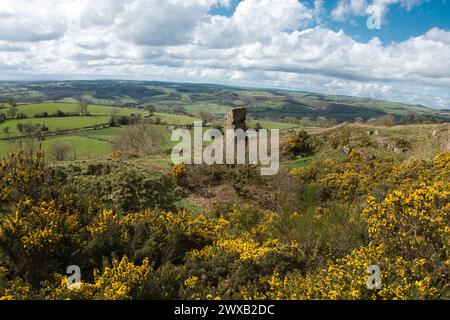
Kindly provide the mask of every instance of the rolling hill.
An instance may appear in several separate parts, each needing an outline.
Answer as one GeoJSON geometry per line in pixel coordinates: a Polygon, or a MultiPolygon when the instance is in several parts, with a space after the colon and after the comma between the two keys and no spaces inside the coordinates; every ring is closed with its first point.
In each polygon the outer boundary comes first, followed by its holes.
{"type": "Polygon", "coordinates": [[[328,95],[314,93],[265,89],[236,88],[209,84],[192,84],[139,81],[103,81],[72,81],[50,82],[0,82],[0,109],[2,104],[6,107],[9,98],[14,97],[19,103],[66,102],[74,102],[78,100],[83,100],[93,105],[115,106],[137,108],[141,108],[147,105],[154,105],[160,111],[164,113],[176,113],[190,117],[203,112],[208,112],[217,116],[222,116],[231,108],[245,106],[249,111],[253,119],[278,120],[289,118],[302,118],[306,117],[314,119],[320,116],[340,122],[351,121],[358,117],[367,120],[389,114],[393,114],[397,119],[409,113],[420,115],[428,115],[443,121],[450,121],[450,111],[433,109],[423,106],[384,101],[373,99],[328,95]]]}

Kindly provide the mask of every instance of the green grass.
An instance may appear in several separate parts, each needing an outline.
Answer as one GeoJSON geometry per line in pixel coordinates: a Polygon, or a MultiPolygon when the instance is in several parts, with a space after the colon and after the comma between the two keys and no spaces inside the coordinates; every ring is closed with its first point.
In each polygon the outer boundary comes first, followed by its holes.
{"type": "Polygon", "coordinates": [[[298,127],[298,125],[281,122],[266,120],[252,120],[248,122],[248,123],[250,127],[254,126],[257,122],[258,123],[264,128],[262,129],[276,129],[285,130],[292,129],[296,127],[298,127]]]}
{"type": "MultiPolygon", "coordinates": [[[[32,118],[35,114],[40,113],[46,112],[53,115],[56,111],[60,110],[67,113],[72,112],[78,112],[77,104],[71,103],[41,103],[39,104],[27,104],[18,106],[18,113],[22,113],[28,117],[28,118],[32,118]]],[[[109,116],[113,110],[117,110],[120,115],[128,115],[140,113],[144,113],[144,110],[123,108],[97,105],[90,105],[88,109],[89,113],[94,116],[97,116],[101,115],[105,116],[109,116]]],[[[1,109],[0,113],[6,113],[8,109],[1,109]]]]}
{"type": "Polygon", "coordinates": [[[201,121],[197,118],[186,116],[178,115],[162,113],[155,113],[153,117],[155,118],[159,118],[163,121],[169,124],[178,125],[183,125],[192,124],[197,121],[201,121]]]}
{"type": "Polygon", "coordinates": [[[0,138],[5,138],[7,137],[3,131],[4,127],[9,127],[9,137],[16,137],[22,135],[17,128],[18,123],[23,123],[45,124],[49,129],[49,131],[54,132],[60,130],[67,130],[76,129],[95,126],[98,125],[107,124],[109,120],[109,116],[90,116],[88,117],[73,117],[51,118],[35,119],[37,118],[8,120],[0,125],[0,138]]]}
{"type": "Polygon", "coordinates": [[[7,142],[9,141],[0,141],[0,158],[4,158],[6,156],[10,153],[13,152],[19,148],[19,145],[15,143],[7,142]]]}
{"type": "Polygon", "coordinates": [[[112,145],[108,142],[106,142],[79,136],[62,136],[48,139],[42,142],[42,149],[47,157],[50,158],[51,156],[50,150],[53,145],[57,142],[62,142],[66,143],[72,147],[75,152],[69,156],[69,160],[79,160],[90,159],[103,158],[107,157],[111,154],[112,150],[112,145]]]}
{"type": "Polygon", "coordinates": [[[284,162],[283,165],[283,166],[289,168],[287,169],[292,169],[304,167],[306,166],[314,160],[314,156],[310,156],[312,157],[298,158],[284,162]]]}
{"type": "Polygon", "coordinates": [[[223,105],[215,103],[199,102],[195,102],[197,103],[183,105],[185,106],[184,107],[188,112],[192,113],[197,114],[201,112],[207,112],[212,114],[225,115],[228,111],[232,109],[230,106],[223,105]]]}
{"type": "Polygon", "coordinates": [[[95,130],[83,132],[78,133],[77,135],[81,137],[84,137],[101,141],[111,142],[115,140],[120,134],[122,132],[127,128],[125,127],[113,127],[115,128],[110,128],[98,130],[95,130]]]}
{"type": "MultiPolygon", "coordinates": [[[[35,142],[33,148],[37,150],[41,149],[44,153],[46,158],[51,160],[52,156],[50,150],[53,145],[58,142],[64,142],[71,146],[74,151],[70,153],[68,160],[82,160],[108,157],[111,153],[111,145],[110,143],[79,136],[60,136],[58,137],[53,137],[41,142],[35,142]]],[[[21,147],[20,143],[14,142],[0,141],[0,158],[4,157],[10,153],[20,149],[21,147]]],[[[27,147],[27,143],[23,142],[23,147],[27,147]]]]}

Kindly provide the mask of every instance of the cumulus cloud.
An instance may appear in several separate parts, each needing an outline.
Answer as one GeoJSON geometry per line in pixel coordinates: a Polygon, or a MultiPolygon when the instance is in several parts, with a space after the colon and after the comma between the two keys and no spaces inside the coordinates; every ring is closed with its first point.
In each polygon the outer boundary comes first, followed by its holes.
{"type": "MultiPolygon", "coordinates": [[[[399,43],[383,44],[377,37],[366,43],[360,42],[341,31],[334,31],[317,23],[324,15],[324,1],[317,0],[309,4],[295,0],[245,0],[239,3],[231,16],[213,15],[210,10],[215,6],[229,6],[231,2],[224,0],[126,0],[1,0],[0,5],[0,63],[0,75],[3,79],[18,78],[126,78],[155,80],[217,82],[228,84],[268,86],[392,99],[449,108],[450,66],[450,32],[437,28],[399,43]]],[[[332,13],[336,19],[356,15],[367,15],[370,6],[377,5],[384,9],[393,4],[399,4],[409,9],[422,2],[417,0],[346,0],[340,2],[332,13]]]]}
{"type": "Polygon", "coordinates": [[[33,0],[2,0],[0,3],[0,40],[12,41],[16,42],[37,41],[50,40],[59,38],[65,33],[67,26],[66,16],[60,14],[63,8],[61,1],[51,1],[45,0],[41,1],[33,0]]]}
{"type": "MultiPolygon", "coordinates": [[[[199,45],[220,48],[232,47],[240,44],[254,41],[269,42],[273,36],[281,32],[287,32],[296,30],[314,18],[314,10],[306,7],[305,5],[296,0],[283,0],[279,1],[269,0],[247,0],[240,3],[232,17],[216,16],[212,16],[197,27],[194,32],[194,43],[199,45]]],[[[316,6],[317,7],[321,3],[317,3],[316,6]]]]}
{"type": "Polygon", "coordinates": [[[374,0],[370,1],[364,0],[339,0],[336,6],[332,11],[331,16],[334,20],[341,21],[345,20],[353,16],[369,16],[375,14],[383,18],[388,12],[391,5],[400,5],[408,11],[415,7],[420,5],[429,0],[374,0]]]}

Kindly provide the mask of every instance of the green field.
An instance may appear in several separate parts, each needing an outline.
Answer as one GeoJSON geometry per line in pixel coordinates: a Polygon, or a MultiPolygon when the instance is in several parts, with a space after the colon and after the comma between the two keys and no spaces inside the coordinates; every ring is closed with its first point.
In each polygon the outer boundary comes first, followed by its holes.
{"type": "MultiPolygon", "coordinates": [[[[76,103],[40,103],[38,104],[24,104],[18,106],[18,113],[21,113],[28,117],[24,119],[8,119],[3,123],[0,124],[0,139],[16,138],[24,135],[17,128],[18,123],[27,124],[25,123],[44,124],[48,129],[48,133],[44,141],[34,143],[34,148],[40,148],[49,156],[52,145],[58,142],[64,142],[71,146],[74,151],[73,156],[74,159],[81,159],[104,158],[110,156],[112,149],[112,143],[127,126],[94,130],[90,129],[84,130],[82,128],[90,128],[108,124],[112,110],[120,115],[128,116],[134,114],[147,114],[144,110],[112,107],[96,105],[90,105],[88,109],[91,116],[32,118],[37,113],[41,113],[46,112],[51,115],[60,110],[66,113],[74,113],[78,112],[76,103]],[[69,130],[82,130],[76,133],[62,134],[62,131],[69,130]],[[9,127],[9,131],[7,134],[2,130],[9,127]]],[[[187,116],[161,113],[155,113],[153,118],[158,118],[164,123],[172,125],[182,125],[191,124],[199,119],[187,116]]],[[[19,149],[21,145],[25,146],[27,142],[24,139],[12,141],[0,141],[0,156],[4,156],[8,153],[19,149]]],[[[173,145],[170,140],[170,134],[167,125],[155,125],[156,128],[160,129],[164,137],[163,149],[168,149],[173,145]]],[[[0,113],[6,113],[7,109],[1,109],[0,113]]]]}
{"type": "Polygon", "coordinates": [[[159,118],[164,122],[168,124],[179,125],[183,125],[192,124],[197,121],[201,121],[197,118],[187,116],[171,114],[161,113],[155,113],[153,117],[155,118],[159,118]]]}
{"type": "MultiPolygon", "coordinates": [[[[450,122],[450,112],[446,110],[438,110],[419,105],[347,96],[330,95],[317,93],[268,89],[254,89],[203,84],[169,83],[145,81],[99,81],[57,81],[24,83],[16,82],[12,83],[4,82],[0,83],[0,107],[4,106],[6,111],[8,106],[6,97],[13,97],[20,103],[37,103],[46,105],[42,101],[51,101],[58,102],[60,108],[74,108],[76,101],[83,100],[92,105],[91,111],[93,115],[108,115],[110,111],[101,105],[131,107],[135,110],[141,109],[145,106],[152,105],[161,110],[178,109],[182,108],[192,115],[198,115],[202,110],[218,116],[222,115],[228,110],[235,107],[246,107],[253,118],[258,119],[268,119],[277,121],[290,117],[298,119],[307,117],[313,120],[320,116],[342,123],[361,117],[366,121],[373,118],[378,118],[387,114],[395,114],[398,121],[402,115],[412,113],[419,115],[428,115],[450,122]],[[68,103],[69,107],[63,105],[68,103]]],[[[23,107],[18,111],[33,117],[37,105],[30,107],[23,107]]],[[[53,105],[49,112],[55,111],[58,106],[53,105]]]]}
{"type": "Polygon", "coordinates": [[[106,142],[111,142],[115,140],[120,133],[124,131],[126,127],[111,127],[113,128],[108,128],[104,129],[87,131],[83,132],[77,133],[77,136],[83,137],[95,140],[106,142]]]}
{"type": "Polygon", "coordinates": [[[87,117],[73,117],[51,118],[41,118],[19,119],[9,120],[1,124],[0,125],[0,138],[15,137],[23,135],[19,131],[17,127],[17,123],[24,123],[45,124],[45,126],[49,128],[49,131],[54,132],[65,130],[70,130],[96,126],[101,125],[107,124],[109,120],[109,116],[89,116],[87,117]],[[8,137],[3,131],[4,127],[9,127],[9,132],[8,137]]]}
{"type": "MultiPolygon", "coordinates": [[[[60,110],[67,113],[75,113],[78,111],[77,104],[73,103],[40,103],[38,104],[26,104],[18,106],[18,113],[21,113],[30,118],[36,114],[46,112],[51,115],[60,110]]],[[[94,116],[109,116],[114,109],[120,115],[143,114],[144,110],[123,108],[116,107],[95,105],[90,105],[88,108],[89,113],[94,116]]],[[[0,113],[7,113],[7,109],[1,109],[0,113]]]]}
{"type": "MultiPolygon", "coordinates": [[[[93,105],[89,106],[89,116],[33,118],[34,114],[45,112],[52,114],[59,110],[66,112],[77,112],[77,105],[73,103],[60,103],[23,104],[18,106],[18,112],[30,117],[23,119],[8,119],[0,125],[0,140],[0,158],[22,146],[26,147],[27,141],[23,138],[17,138],[24,135],[18,131],[17,125],[28,123],[44,124],[48,129],[42,142],[34,142],[34,149],[40,148],[45,152],[47,157],[51,157],[50,151],[53,144],[60,142],[64,142],[72,147],[74,153],[70,157],[78,160],[104,158],[110,157],[113,147],[113,143],[128,126],[103,128],[109,121],[112,110],[119,115],[148,114],[144,110],[93,105]],[[7,134],[2,130],[6,127],[10,128],[7,134]],[[93,127],[101,127],[96,129],[93,127]]],[[[171,142],[170,125],[188,125],[200,120],[195,117],[158,112],[152,116],[161,120],[162,125],[154,125],[161,133],[163,137],[162,149],[166,152],[172,148],[176,142],[171,142]]],[[[294,130],[294,131],[305,130],[316,135],[326,134],[327,130],[316,127],[302,127],[294,124],[273,120],[267,119],[253,119],[248,121],[249,128],[258,123],[265,129],[279,129],[283,131],[294,130]]],[[[210,112],[218,114],[226,111],[228,107],[200,102],[192,105],[192,110],[200,111],[211,106],[210,112]]],[[[396,139],[405,137],[402,130],[409,132],[409,128],[398,127],[386,131],[396,139]]],[[[308,159],[300,159],[289,164],[290,167],[302,166],[308,163],[308,159]]],[[[431,129],[425,126],[426,129],[419,132],[425,142],[431,129]]],[[[156,157],[165,165],[169,158],[167,154],[156,157]]],[[[365,127],[360,129],[362,137],[368,129],[365,127]]],[[[327,155],[332,155],[337,152],[327,149],[327,155]]],[[[218,120],[213,123],[219,125],[224,123],[218,120]]],[[[412,144],[416,147],[416,139],[412,144]]],[[[8,109],[1,109],[3,113],[8,109]]],[[[413,148],[417,151],[422,148],[413,148]]]]}
{"type": "Polygon", "coordinates": [[[281,122],[266,120],[252,120],[247,124],[251,127],[258,123],[262,126],[263,129],[277,129],[284,130],[293,129],[297,127],[298,127],[298,125],[281,122]]]}
{"type": "MultiPolygon", "coordinates": [[[[112,144],[127,127],[128,126],[118,127],[95,130],[84,131],[73,134],[46,137],[44,141],[38,141],[34,142],[34,150],[40,149],[44,152],[47,158],[51,158],[50,152],[52,145],[59,142],[63,142],[71,146],[74,151],[70,154],[69,158],[75,160],[80,160],[106,158],[110,157],[112,152],[113,144],[112,144]]],[[[0,141],[0,157],[4,157],[9,153],[18,150],[22,146],[27,147],[27,140],[16,141],[0,141]]],[[[175,143],[171,142],[171,136],[167,126],[163,125],[152,125],[161,132],[163,139],[162,149],[165,150],[172,148],[175,143]]]]}
{"type": "MultiPolygon", "coordinates": [[[[33,150],[40,150],[44,152],[46,158],[51,159],[51,147],[58,142],[63,142],[71,146],[73,150],[69,155],[67,159],[74,160],[82,160],[108,157],[111,153],[111,144],[109,143],[78,136],[60,136],[58,137],[53,137],[43,141],[34,143],[33,150]]],[[[26,141],[21,144],[18,142],[0,141],[0,157],[4,157],[10,153],[20,149],[21,145],[26,148],[28,145],[26,141]]]]}
{"type": "Polygon", "coordinates": [[[206,103],[198,102],[200,103],[188,104],[184,105],[184,107],[188,112],[197,114],[201,112],[207,112],[213,114],[223,115],[232,108],[229,106],[219,104],[215,103],[206,103]]]}

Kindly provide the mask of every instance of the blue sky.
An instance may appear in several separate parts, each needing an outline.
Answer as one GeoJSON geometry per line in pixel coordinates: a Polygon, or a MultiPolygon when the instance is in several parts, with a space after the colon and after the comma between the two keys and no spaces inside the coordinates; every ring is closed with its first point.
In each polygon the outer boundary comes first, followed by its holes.
{"type": "MultiPolygon", "coordinates": [[[[388,15],[385,18],[384,24],[380,30],[369,30],[366,26],[367,17],[353,17],[349,20],[343,21],[335,21],[329,17],[331,13],[338,3],[338,0],[329,0],[324,2],[325,13],[320,24],[328,27],[336,31],[341,29],[347,34],[361,41],[368,41],[375,37],[380,38],[383,43],[396,42],[400,42],[412,37],[421,35],[434,27],[439,27],[443,29],[450,30],[450,0],[429,0],[420,5],[407,10],[399,4],[393,4],[390,8],[388,15]]],[[[232,16],[241,0],[230,0],[230,7],[216,6],[211,9],[209,13],[219,15],[232,16]]],[[[300,1],[314,7],[314,0],[300,1]]]]}
{"type": "MultiPolygon", "coordinates": [[[[355,24],[348,22],[340,22],[329,21],[328,25],[335,30],[342,28],[346,33],[364,41],[367,41],[374,37],[378,37],[384,42],[398,42],[403,41],[411,37],[423,34],[432,28],[438,26],[441,28],[450,30],[450,4],[445,0],[432,0],[422,4],[421,6],[415,7],[408,11],[401,7],[399,4],[391,6],[385,22],[380,30],[370,30],[366,28],[366,20],[364,17],[358,18],[354,18],[355,24]]],[[[335,1],[326,1],[328,10],[332,8],[335,1]]]]}
{"type": "Polygon", "coordinates": [[[0,80],[99,79],[128,79],[215,83],[238,86],[270,87],[383,99],[450,109],[450,0],[163,0],[0,0],[0,80]],[[380,30],[369,29],[366,24],[370,16],[381,18],[380,30]]]}

